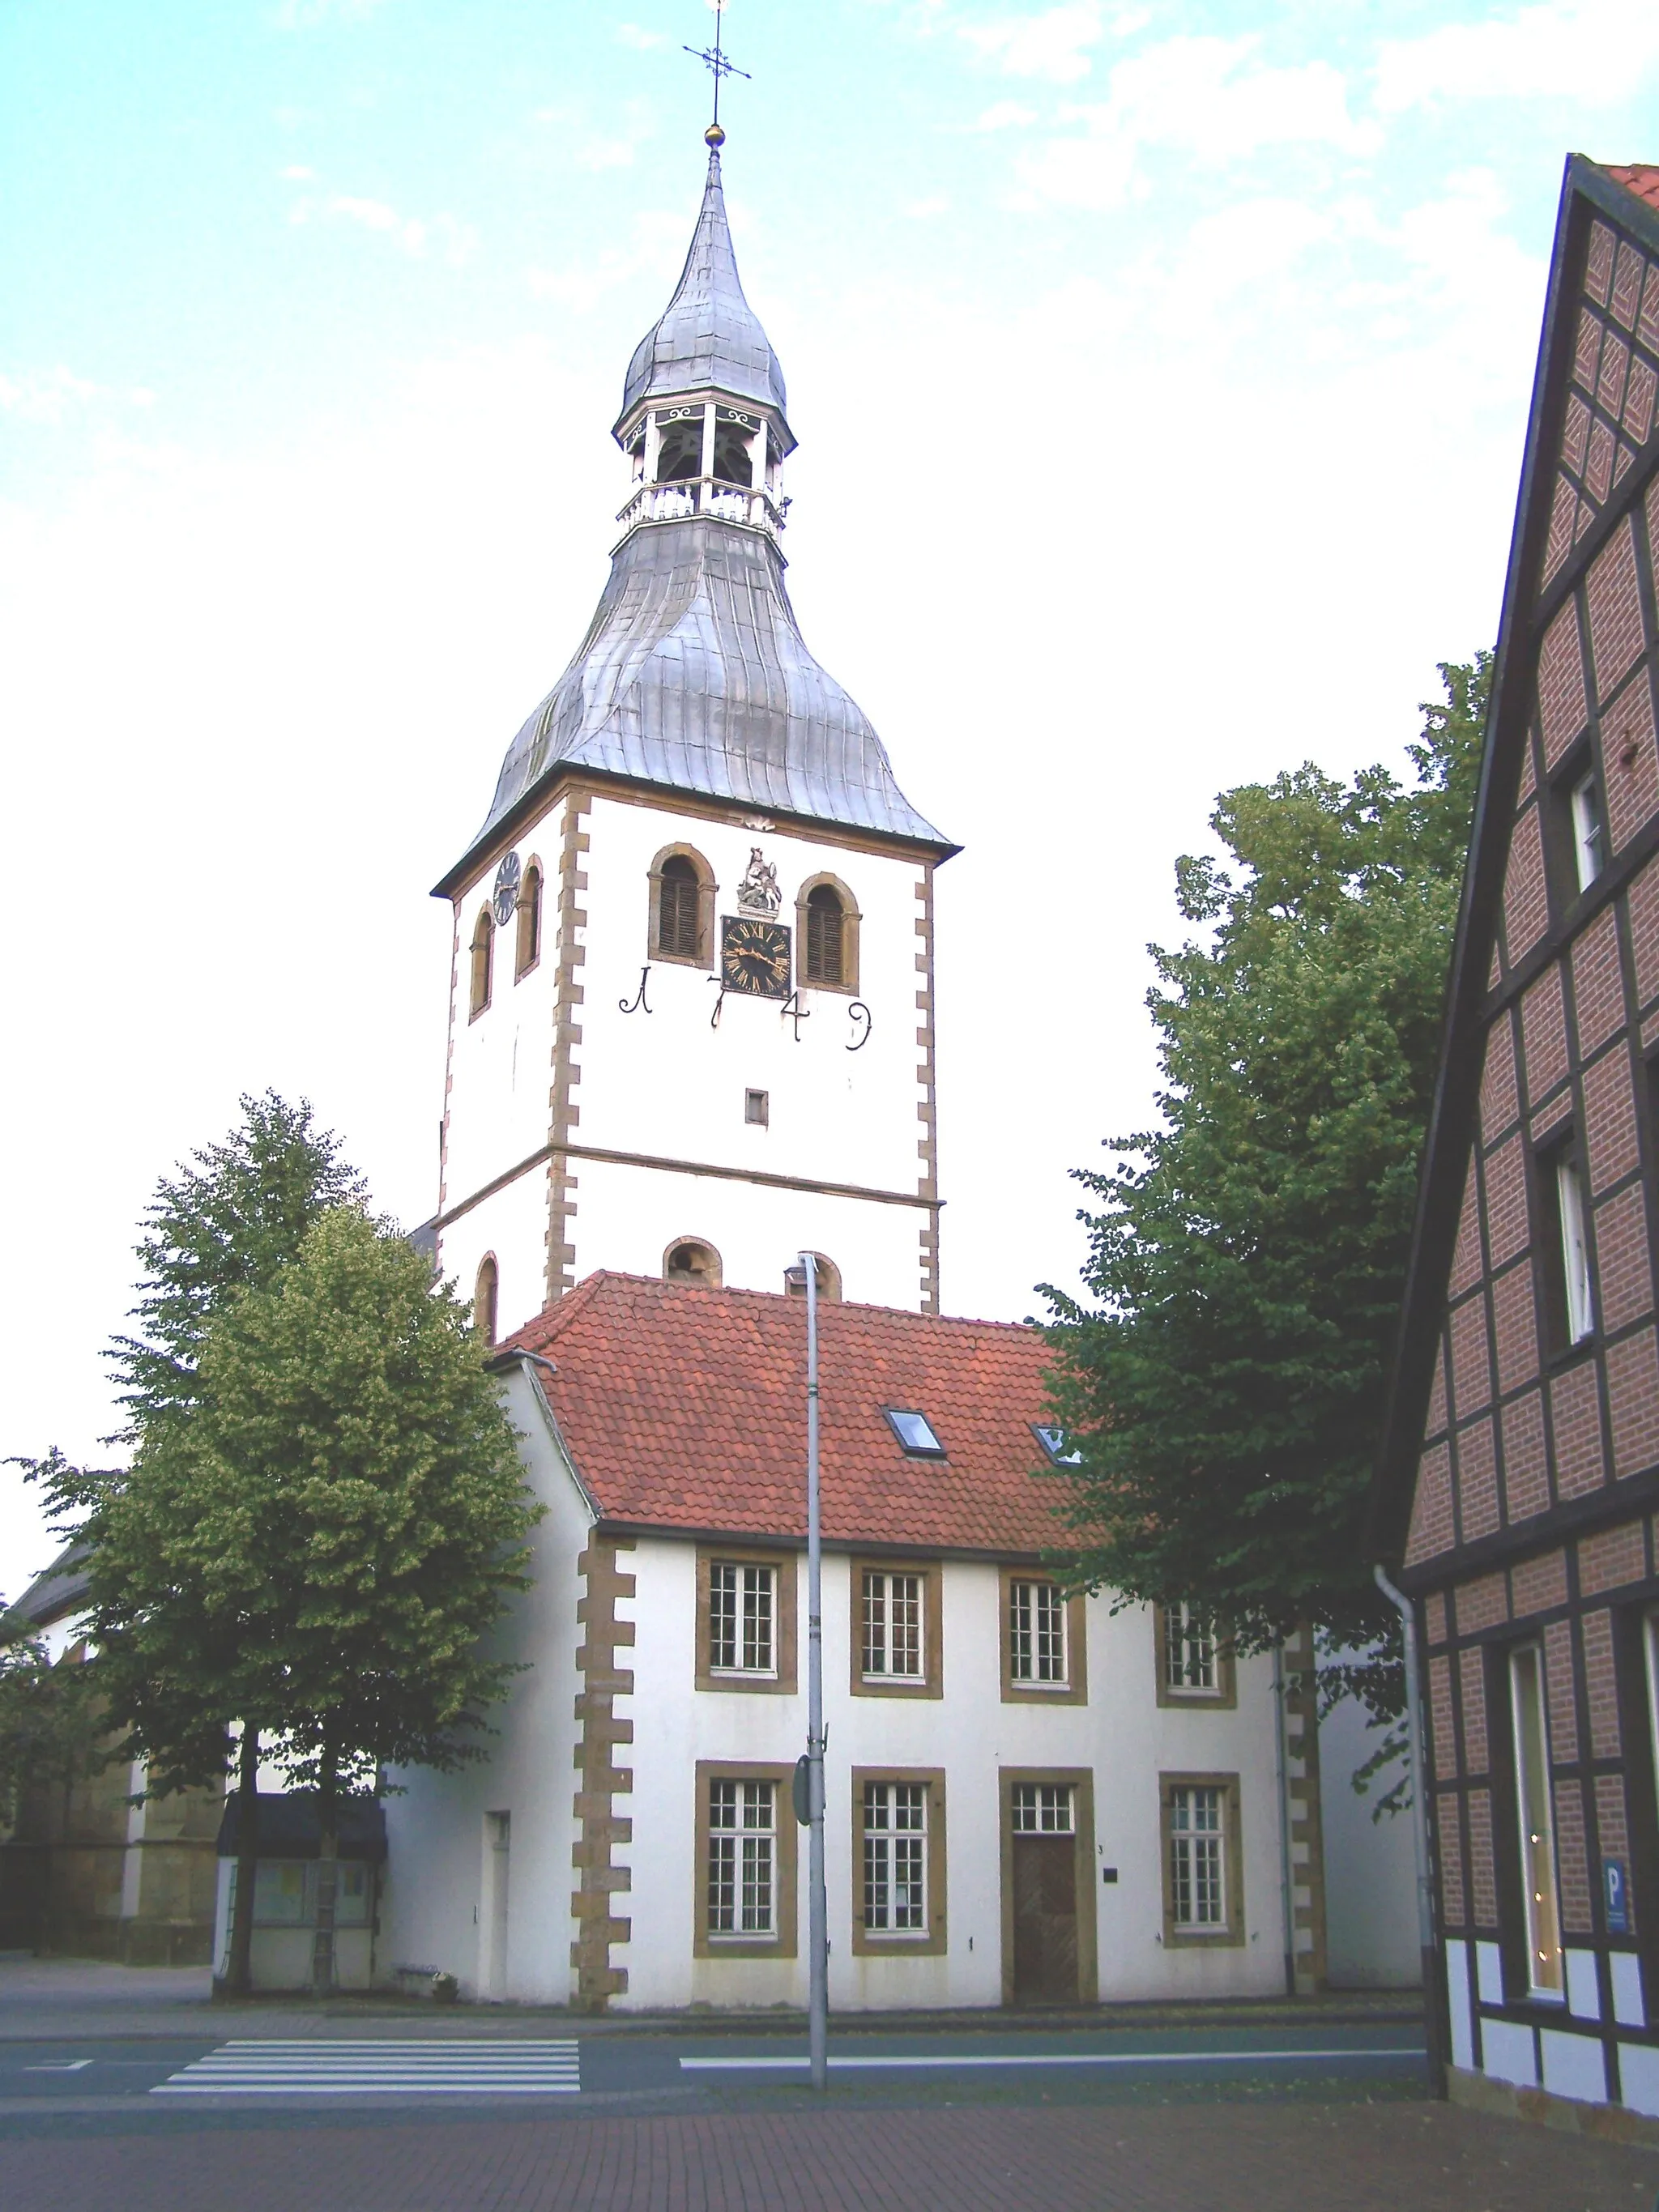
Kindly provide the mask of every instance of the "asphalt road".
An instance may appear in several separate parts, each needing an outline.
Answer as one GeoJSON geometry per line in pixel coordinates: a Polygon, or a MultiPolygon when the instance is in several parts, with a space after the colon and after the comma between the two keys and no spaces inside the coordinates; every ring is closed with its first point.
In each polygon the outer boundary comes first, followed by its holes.
{"type": "MultiPolygon", "coordinates": [[[[550,2112],[589,2110],[768,2112],[812,2104],[804,2038],[637,2033],[408,2037],[392,2030],[374,2034],[15,2041],[0,2045],[0,2134],[82,2122],[97,2113],[147,2114],[170,2129],[198,2125],[213,2113],[351,2111],[391,2122],[489,2106],[550,2112]]],[[[930,2106],[963,2103],[1123,2102],[1311,2096],[1326,2100],[1419,2098],[1426,2087],[1420,2036],[1411,2026],[1382,2022],[1356,2027],[1214,2026],[1164,2030],[952,2031],[912,2033],[848,2033],[831,2037],[830,2101],[930,2106]]]]}

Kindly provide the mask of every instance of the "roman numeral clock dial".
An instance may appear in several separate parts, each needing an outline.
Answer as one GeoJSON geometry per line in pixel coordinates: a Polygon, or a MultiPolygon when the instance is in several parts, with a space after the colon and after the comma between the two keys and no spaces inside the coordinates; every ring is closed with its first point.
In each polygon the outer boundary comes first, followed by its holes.
{"type": "Polygon", "coordinates": [[[776,921],[744,917],[722,917],[720,975],[723,988],[744,994],[783,1000],[790,995],[792,974],[790,931],[776,921]]]}

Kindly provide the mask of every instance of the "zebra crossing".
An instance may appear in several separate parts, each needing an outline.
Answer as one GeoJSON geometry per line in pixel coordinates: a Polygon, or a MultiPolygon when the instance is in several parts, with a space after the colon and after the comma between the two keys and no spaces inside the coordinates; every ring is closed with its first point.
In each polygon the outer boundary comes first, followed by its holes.
{"type": "Polygon", "coordinates": [[[227,2043],[153,2087],[150,2094],[185,2096],[255,2096],[386,2095],[413,2098],[577,2094],[580,2087],[578,2040],[568,2039],[242,2039],[227,2043]]]}

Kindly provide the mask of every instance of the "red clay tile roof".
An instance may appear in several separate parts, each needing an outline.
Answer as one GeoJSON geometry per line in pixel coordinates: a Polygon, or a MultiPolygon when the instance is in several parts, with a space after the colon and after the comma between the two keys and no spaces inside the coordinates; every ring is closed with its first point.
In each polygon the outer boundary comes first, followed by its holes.
{"type": "MultiPolygon", "coordinates": [[[[805,1540],[805,1302],[777,1295],[697,1287],[600,1271],[501,1346],[536,1351],[555,1362],[556,1373],[538,1370],[576,1468],[606,1523],[805,1540]]],[[[1065,1496],[1029,1425],[1045,1419],[1046,1344],[1033,1328],[925,1316],[884,1308],[828,1303],[819,1307],[823,1534],[829,1542],[1030,1554],[1065,1541],[1054,1514],[1065,1496]],[[948,1455],[943,1461],[906,1457],[883,1413],[884,1406],[925,1413],[948,1455]]]]}
{"type": "Polygon", "coordinates": [[[1647,165],[1618,166],[1602,165],[1606,174],[1625,186],[1639,198],[1659,210],[1659,167],[1647,165]]]}

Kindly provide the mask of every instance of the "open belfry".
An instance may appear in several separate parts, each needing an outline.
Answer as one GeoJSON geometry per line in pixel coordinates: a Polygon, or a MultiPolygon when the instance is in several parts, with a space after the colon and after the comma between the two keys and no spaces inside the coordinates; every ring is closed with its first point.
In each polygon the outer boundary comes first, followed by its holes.
{"type": "Polygon", "coordinates": [[[741,288],[723,202],[719,124],[710,128],[708,181],[684,269],[665,311],[634,351],[612,434],[632,472],[609,581],[574,659],[509,745],[484,823],[436,889],[454,908],[454,943],[437,1249],[439,1268],[469,1290],[491,1339],[520,1327],[599,1266],[699,1284],[778,1291],[803,1246],[817,1251],[825,1292],[926,1313],[939,1311],[939,1214],[934,1112],[933,879],[956,848],[905,799],[869,719],[806,648],[785,587],[783,472],[793,447],[782,369],[741,288]]]}

